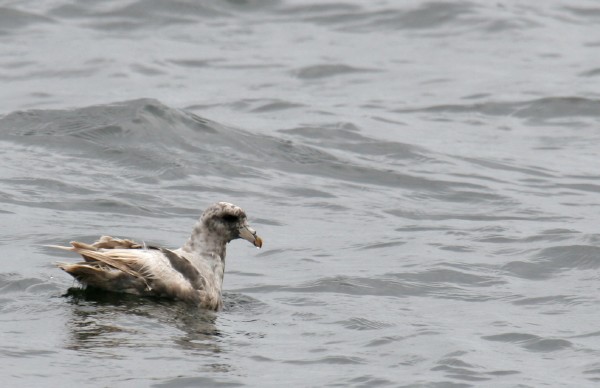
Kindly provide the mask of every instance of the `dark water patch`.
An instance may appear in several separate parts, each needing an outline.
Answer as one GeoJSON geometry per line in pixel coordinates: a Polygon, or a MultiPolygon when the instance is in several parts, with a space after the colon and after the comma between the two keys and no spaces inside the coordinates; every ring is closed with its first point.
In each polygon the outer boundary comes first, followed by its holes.
{"type": "Polygon", "coordinates": [[[440,371],[445,372],[446,377],[448,377],[460,380],[473,381],[481,381],[490,380],[490,378],[484,373],[477,371],[478,367],[465,362],[456,357],[447,357],[437,362],[437,366],[430,369],[433,371],[440,371]]]}
{"type": "Polygon", "coordinates": [[[433,382],[428,382],[420,384],[400,385],[399,384],[398,388],[471,388],[475,385],[467,383],[458,383],[450,381],[431,381],[433,382]]]}
{"type": "Polygon", "coordinates": [[[579,233],[571,230],[559,229],[553,229],[551,230],[547,230],[534,235],[521,237],[514,237],[501,234],[487,234],[486,236],[476,239],[476,241],[489,243],[502,244],[525,244],[542,241],[557,242],[572,239],[574,234],[579,233]]]}
{"type": "Polygon", "coordinates": [[[279,132],[303,137],[307,139],[326,140],[343,140],[347,141],[352,140],[366,140],[367,138],[360,134],[360,129],[355,125],[351,123],[340,122],[332,124],[319,126],[319,127],[304,126],[280,130],[279,132]]]}
{"type": "Polygon", "coordinates": [[[427,194],[427,197],[447,202],[468,203],[483,203],[503,205],[515,205],[516,201],[505,196],[490,192],[489,189],[482,189],[482,191],[462,190],[454,190],[447,192],[441,192],[437,193],[433,192],[427,194]]]}
{"type": "Polygon", "coordinates": [[[24,347],[19,349],[11,348],[0,346],[0,357],[4,356],[8,358],[35,358],[40,357],[44,358],[51,357],[56,357],[59,352],[56,351],[44,350],[33,348],[24,347]]]}
{"type": "Polygon", "coordinates": [[[600,76],[600,68],[594,68],[580,73],[579,75],[582,77],[595,77],[600,76]]]}
{"type": "Polygon", "coordinates": [[[592,174],[586,175],[569,173],[564,176],[566,177],[581,180],[600,181],[600,176],[598,175],[592,174]]]}
{"type": "Polygon", "coordinates": [[[260,362],[273,362],[276,361],[272,358],[267,357],[260,355],[252,355],[254,356],[250,356],[250,359],[260,362]]]}
{"type": "Polygon", "coordinates": [[[393,387],[397,386],[395,382],[377,376],[369,375],[365,375],[352,378],[344,378],[338,383],[337,381],[327,385],[334,387],[350,387],[348,386],[357,387],[393,387]]]}
{"type": "MultiPolygon", "coordinates": [[[[230,107],[238,111],[244,111],[254,113],[263,113],[274,112],[283,110],[296,109],[305,107],[305,105],[299,103],[277,99],[267,98],[262,98],[258,99],[243,99],[235,101],[230,107]]],[[[196,109],[199,107],[191,107],[191,109],[196,109]]]]}
{"type": "Polygon", "coordinates": [[[569,338],[581,338],[596,337],[600,337],[600,331],[595,331],[593,332],[587,333],[573,336],[569,338]]]}
{"type": "Polygon", "coordinates": [[[26,60],[15,60],[6,62],[0,64],[0,67],[4,69],[20,69],[30,67],[36,67],[37,63],[32,61],[26,60]]]}
{"type": "MultiPolygon", "coordinates": [[[[598,374],[600,375],[600,368],[596,368],[594,369],[590,369],[583,371],[583,373],[588,375],[591,374],[598,374]]],[[[589,377],[588,380],[596,383],[600,382],[600,376],[597,377],[589,377]]]]}
{"type": "Polygon", "coordinates": [[[354,317],[346,320],[333,322],[333,324],[340,325],[348,329],[353,330],[361,331],[368,330],[379,330],[381,329],[395,326],[395,324],[385,322],[377,321],[359,317],[354,317]]]}
{"type": "Polygon", "coordinates": [[[391,124],[403,126],[407,126],[409,125],[405,122],[391,119],[386,117],[376,116],[372,116],[372,119],[378,121],[388,124],[391,124]]]}
{"type": "Polygon", "coordinates": [[[284,7],[275,10],[275,13],[286,15],[293,15],[298,17],[314,15],[317,16],[322,16],[330,14],[349,13],[360,13],[363,11],[361,7],[353,4],[343,3],[340,2],[336,3],[324,3],[302,4],[290,4],[284,7]]]}
{"type": "Polygon", "coordinates": [[[513,14],[511,19],[493,20],[488,21],[484,19],[480,21],[486,25],[481,27],[482,31],[486,32],[490,34],[501,34],[513,31],[520,31],[528,29],[533,28],[539,27],[539,23],[525,17],[516,18],[513,14]]]}
{"type": "Polygon", "coordinates": [[[581,18],[588,19],[592,22],[596,22],[600,17],[600,7],[570,6],[563,6],[563,10],[567,11],[573,15],[581,18]]]}
{"type": "Polygon", "coordinates": [[[571,245],[569,246],[558,246],[546,248],[541,251],[538,256],[540,259],[548,262],[553,266],[557,268],[586,270],[587,269],[595,269],[600,268],[600,247],[584,245],[571,245]]]}
{"type": "MultiPolygon", "coordinates": [[[[463,26],[476,22],[471,18],[475,5],[468,3],[458,3],[428,2],[418,6],[409,8],[383,8],[372,10],[357,7],[353,5],[337,4],[325,8],[319,12],[315,12],[322,9],[313,6],[293,7],[289,9],[291,15],[302,18],[304,21],[334,28],[349,32],[365,32],[394,30],[425,31],[435,30],[445,26],[459,25],[463,26]]],[[[284,12],[288,12],[288,7],[284,12]]]]}
{"type": "Polygon", "coordinates": [[[481,376],[475,375],[475,373],[470,371],[459,368],[437,367],[432,369],[432,371],[438,371],[442,370],[447,371],[446,376],[454,379],[474,382],[490,380],[490,378],[486,376],[481,376]]]}
{"type": "Polygon", "coordinates": [[[52,18],[34,13],[7,7],[0,7],[0,33],[8,33],[15,29],[22,28],[34,25],[41,24],[56,23],[52,18]]]}
{"type": "Polygon", "coordinates": [[[569,306],[584,303],[583,299],[579,297],[566,295],[549,295],[551,296],[535,297],[526,297],[515,300],[510,303],[517,305],[535,306],[546,305],[565,305],[569,306]]]}
{"type": "Polygon", "coordinates": [[[67,4],[58,6],[51,11],[51,14],[66,18],[90,18],[97,21],[103,20],[105,22],[95,22],[91,25],[101,28],[111,22],[116,23],[126,21],[130,28],[143,28],[154,27],[164,25],[172,25],[193,23],[196,19],[215,18],[227,16],[226,12],[204,4],[195,4],[179,0],[174,0],[170,7],[160,1],[154,0],[148,1],[137,1],[121,6],[112,6],[109,10],[104,7],[85,6],[77,4],[67,4]]]}
{"type": "Polygon", "coordinates": [[[585,184],[581,183],[579,184],[556,184],[556,187],[566,188],[578,191],[581,191],[595,193],[600,193],[600,185],[594,184],[585,184]]]}
{"type": "Polygon", "coordinates": [[[404,241],[392,241],[388,242],[374,242],[365,244],[361,243],[362,244],[357,244],[353,247],[355,247],[362,250],[381,249],[388,249],[388,248],[400,246],[406,244],[406,242],[404,241]]]}
{"type": "Polygon", "coordinates": [[[230,274],[236,274],[241,276],[258,277],[263,277],[264,275],[264,274],[253,272],[244,271],[228,270],[227,273],[230,274]]]}
{"type": "MultiPolygon", "coordinates": [[[[467,158],[462,157],[458,158],[461,159],[473,164],[473,165],[488,168],[492,170],[499,170],[519,173],[524,175],[547,178],[555,178],[555,174],[551,171],[539,166],[531,166],[515,165],[514,163],[486,160],[478,158],[467,158]]],[[[544,180],[535,182],[545,182],[544,180]]]]}
{"type": "Polygon", "coordinates": [[[48,14],[53,16],[57,18],[77,18],[93,16],[96,14],[93,4],[89,4],[85,5],[81,4],[65,4],[63,5],[59,5],[48,11],[48,14]]]}
{"type": "MultiPolygon", "coordinates": [[[[52,70],[36,70],[28,72],[24,74],[18,75],[13,74],[9,75],[0,75],[0,80],[13,81],[25,81],[33,79],[54,79],[52,78],[62,79],[88,77],[96,74],[101,68],[93,66],[89,66],[86,68],[64,68],[52,70]]],[[[53,96],[48,94],[46,96],[42,93],[41,97],[47,98],[53,96]]]]}
{"type": "Polygon", "coordinates": [[[318,127],[299,127],[279,131],[283,133],[300,137],[314,145],[330,149],[350,150],[356,154],[383,156],[394,159],[429,160],[433,158],[427,154],[425,149],[412,145],[390,141],[379,141],[365,136],[360,133],[360,129],[351,123],[332,123],[334,124],[325,125],[318,127]]]}
{"type": "Polygon", "coordinates": [[[133,64],[129,66],[133,73],[135,73],[146,76],[158,76],[166,74],[166,71],[159,69],[155,67],[151,67],[147,65],[137,64],[133,64]]]}
{"type": "Polygon", "coordinates": [[[289,188],[285,188],[279,189],[283,192],[291,195],[295,197],[306,198],[336,198],[336,196],[329,192],[312,188],[302,187],[293,187],[289,188]]]}
{"type": "Polygon", "coordinates": [[[439,226],[431,226],[411,225],[410,225],[402,227],[396,228],[393,230],[400,232],[420,232],[441,231],[439,232],[445,231],[454,230],[453,229],[449,227],[439,226]]]}
{"type": "Polygon", "coordinates": [[[479,99],[490,98],[492,95],[488,93],[475,93],[477,94],[466,95],[468,96],[463,96],[462,99],[467,100],[475,100],[479,99]]]}
{"type": "Polygon", "coordinates": [[[540,269],[544,270],[543,266],[535,263],[519,261],[512,261],[502,266],[502,269],[514,276],[532,280],[541,280],[549,278],[554,271],[545,271],[542,273],[539,272],[540,269]]]}
{"type": "Polygon", "coordinates": [[[277,111],[290,109],[301,108],[305,106],[303,104],[293,103],[279,100],[275,100],[261,105],[252,109],[251,112],[260,113],[277,111]]]}
{"type": "Polygon", "coordinates": [[[272,8],[280,2],[278,0],[256,1],[232,1],[197,3],[181,0],[175,0],[168,6],[159,0],[137,0],[128,4],[116,3],[112,7],[100,6],[92,3],[84,6],[79,4],[68,4],[56,6],[49,12],[53,15],[68,18],[88,18],[96,20],[114,20],[127,19],[132,27],[143,28],[153,27],[152,28],[197,22],[210,22],[245,13],[250,13],[272,8]]]}
{"type": "MultiPolygon", "coordinates": [[[[315,298],[303,297],[286,297],[284,298],[278,298],[278,300],[285,304],[293,306],[322,306],[327,305],[327,302],[319,300],[315,298]]],[[[315,318],[312,313],[308,315],[311,320],[315,318]]],[[[303,318],[307,318],[304,315],[300,314],[303,318]]]]}
{"type": "Polygon", "coordinates": [[[163,388],[185,388],[208,387],[237,387],[246,386],[245,384],[238,382],[227,381],[222,379],[215,379],[208,377],[199,377],[178,377],[169,379],[165,379],[164,381],[150,385],[150,387],[163,388]]]}
{"type": "Polygon", "coordinates": [[[321,201],[313,201],[309,203],[306,204],[309,206],[316,209],[318,208],[334,212],[346,212],[350,209],[348,207],[329,202],[321,201]]]}
{"type": "MultiPolygon", "coordinates": [[[[219,69],[244,70],[261,70],[265,71],[269,70],[273,71],[274,70],[285,68],[285,66],[278,64],[272,63],[268,64],[252,63],[244,63],[235,62],[233,63],[225,63],[218,65],[219,69]]],[[[275,100],[280,101],[285,104],[288,102],[281,100],[275,100]]],[[[305,105],[298,104],[298,105],[305,106],[305,105]]],[[[295,103],[289,102],[291,104],[295,103]]]]}
{"type": "Polygon", "coordinates": [[[481,338],[486,340],[510,343],[514,343],[528,350],[536,352],[550,352],[563,350],[572,346],[573,344],[569,341],[563,339],[547,338],[540,337],[536,335],[521,333],[507,333],[495,335],[485,336],[481,338]]]}
{"type": "Polygon", "coordinates": [[[421,4],[415,9],[399,11],[395,9],[384,10],[380,16],[368,24],[371,26],[387,26],[396,29],[433,29],[445,25],[455,24],[460,20],[460,24],[469,23],[465,16],[474,14],[475,5],[467,2],[450,3],[440,2],[429,2],[421,4]]]}
{"type": "MultiPolygon", "coordinates": [[[[307,7],[294,7],[289,10],[291,16],[295,18],[301,17],[304,21],[320,25],[341,27],[355,24],[355,22],[360,21],[360,14],[364,15],[363,10],[356,6],[343,4],[336,4],[328,7],[322,12],[315,12],[321,8],[315,8],[311,6],[307,7]],[[297,15],[302,12],[305,15],[297,15]]],[[[287,13],[289,9],[285,9],[285,13],[287,13]]]]}
{"type": "Polygon", "coordinates": [[[384,346],[392,344],[402,341],[406,339],[406,337],[397,335],[393,336],[385,336],[378,338],[370,340],[369,342],[364,345],[367,347],[373,347],[384,346]]]}
{"type": "Polygon", "coordinates": [[[303,67],[293,72],[294,75],[298,78],[307,80],[324,78],[349,74],[360,73],[369,73],[377,70],[372,69],[358,68],[343,64],[321,64],[319,65],[315,65],[303,67]]]}
{"type": "MultiPolygon", "coordinates": [[[[191,58],[187,59],[184,58],[180,59],[172,59],[167,62],[177,65],[181,67],[190,68],[201,68],[208,67],[218,62],[222,61],[222,59],[214,58],[216,59],[199,59],[191,58]]],[[[187,109],[192,110],[192,106],[187,109]]]]}
{"type": "Polygon", "coordinates": [[[454,252],[472,252],[476,251],[476,248],[460,245],[453,245],[433,244],[429,244],[433,246],[437,246],[439,249],[454,252]]]}
{"type": "Polygon", "coordinates": [[[572,245],[570,246],[557,246],[542,249],[531,261],[513,261],[506,264],[501,268],[511,275],[533,280],[539,280],[548,279],[558,273],[574,270],[587,270],[600,268],[600,247],[584,245],[572,245]]]}
{"type": "Polygon", "coordinates": [[[494,376],[506,376],[511,375],[520,374],[523,372],[516,370],[499,370],[495,371],[487,372],[485,373],[494,376]]]}
{"type": "Polygon", "coordinates": [[[577,97],[548,97],[528,101],[518,102],[489,102],[466,105],[442,105],[417,109],[398,109],[394,112],[401,113],[418,113],[420,112],[432,114],[478,114],[488,116],[510,116],[524,119],[531,125],[547,125],[552,124],[552,120],[567,118],[580,118],[585,117],[596,118],[600,118],[600,100],[577,97]]]}
{"type": "Polygon", "coordinates": [[[284,363],[298,365],[306,365],[321,364],[328,365],[326,364],[343,365],[358,365],[367,363],[365,360],[359,357],[353,356],[343,356],[328,356],[316,359],[289,360],[283,361],[284,363]]]}
{"type": "Polygon", "coordinates": [[[314,165],[319,164],[329,168],[336,168],[341,162],[339,159],[328,153],[314,148],[302,145],[296,144],[290,141],[278,141],[274,143],[274,150],[281,158],[284,161],[297,163],[303,167],[307,165],[314,165]]]}

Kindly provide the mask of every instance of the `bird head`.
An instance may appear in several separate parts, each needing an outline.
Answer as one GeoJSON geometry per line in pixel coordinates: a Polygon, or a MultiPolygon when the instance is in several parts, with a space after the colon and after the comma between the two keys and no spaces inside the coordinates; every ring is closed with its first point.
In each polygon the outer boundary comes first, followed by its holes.
{"type": "Polygon", "coordinates": [[[225,237],[226,241],[230,241],[238,238],[242,238],[248,241],[258,248],[262,248],[262,239],[259,237],[254,229],[249,226],[245,212],[239,207],[230,203],[224,202],[219,202],[207,208],[201,217],[202,222],[209,231],[213,232],[225,237]]]}

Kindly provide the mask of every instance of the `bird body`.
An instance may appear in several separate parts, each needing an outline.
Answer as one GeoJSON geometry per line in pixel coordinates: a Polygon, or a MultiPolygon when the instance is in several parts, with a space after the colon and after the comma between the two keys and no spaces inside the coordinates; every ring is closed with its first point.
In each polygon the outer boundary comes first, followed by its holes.
{"type": "Polygon", "coordinates": [[[191,235],[183,247],[172,250],[166,248],[142,245],[132,240],[103,236],[93,244],[71,242],[71,247],[53,246],[53,247],[78,253],[84,258],[85,262],[73,263],[58,263],[59,267],[71,275],[85,286],[116,292],[147,296],[165,297],[184,301],[208,309],[217,310],[222,307],[221,293],[225,267],[226,243],[237,238],[243,238],[260,248],[263,241],[248,224],[244,211],[235,205],[224,202],[219,202],[207,208],[195,226],[191,235]]]}

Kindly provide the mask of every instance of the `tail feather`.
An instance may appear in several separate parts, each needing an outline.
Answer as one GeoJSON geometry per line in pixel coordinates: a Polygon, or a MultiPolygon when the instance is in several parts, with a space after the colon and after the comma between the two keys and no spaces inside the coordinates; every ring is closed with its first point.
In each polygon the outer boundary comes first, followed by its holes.
{"type": "Polygon", "coordinates": [[[63,246],[49,245],[49,247],[77,253],[83,257],[86,262],[76,263],[57,263],[58,267],[71,275],[83,284],[107,290],[134,293],[138,294],[151,289],[144,274],[143,266],[136,255],[123,252],[116,253],[113,249],[133,249],[137,251],[140,245],[131,240],[114,238],[109,236],[103,236],[93,244],[88,244],[75,241],[71,242],[69,247],[63,246]]]}
{"type": "Polygon", "coordinates": [[[73,250],[78,253],[84,257],[86,261],[91,261],[92,259],[103,263],[110,267],[121,270],[123,272],[128,274],[133,277],[139,278],[143,278],[142,274],[130,268],[124,263],[118,260],[116,260],[108,255],[101,252],[86,249],[82,249],[74,248],[73,250]]]}
{"type": "Polygon", "coordinates": [[[123,292],[142,295],[145,292],[150,290],[144,279],[134,277],[115,268],[110,268],[100,262],[67,263],[61,262],[56,265],[72,276],[84,285],[115,292],[123,292]]]}

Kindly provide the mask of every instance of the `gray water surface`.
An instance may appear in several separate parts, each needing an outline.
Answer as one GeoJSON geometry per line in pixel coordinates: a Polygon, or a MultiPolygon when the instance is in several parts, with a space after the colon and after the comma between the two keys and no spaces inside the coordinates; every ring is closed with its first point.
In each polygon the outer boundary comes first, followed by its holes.
{"type": "Polygon", "coordinates": [[[116,1],[86,2],[52,1],[0,1],[0,351],[0,375],[5,386],[175,387],[234,386],[347,387],[592,387],[600,382],[599,278],[600,248],[598,221],[600,198],[600,50],[600,9],[595,1],[546,2],[506,1],[371,2],[347,1],[116,1]],[[265,242],[261,251],[242,241],[231,242],[228,251],[223,312],[205,312],[177,302],[83,291],[53,263],[77,258],[45,247],[74,240],[92,242],[103,233],[171,247],[181,246],[204,207],[221,199],[241,205],[265,242]]]}

